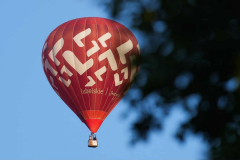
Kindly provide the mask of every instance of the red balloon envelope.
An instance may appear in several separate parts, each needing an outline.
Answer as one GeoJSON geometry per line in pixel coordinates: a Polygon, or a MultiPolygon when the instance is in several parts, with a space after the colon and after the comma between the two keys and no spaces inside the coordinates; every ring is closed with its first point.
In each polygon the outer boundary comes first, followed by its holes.
{"type": "Polygon", "coordinates": [[[42,62],[45,74],[49,82],[54,90],[60,97],[90,130],[91,132],[96,133],[102,123],[108,115],[118,103],[132,84],[134,77],[138,70],[134,60],[140,53],[139,45],[135,37],[131,31],[121,24],[112,20],[94,17],[74,19],[62,24],[52,31],[46,40],[42,52],[42,62]]]}

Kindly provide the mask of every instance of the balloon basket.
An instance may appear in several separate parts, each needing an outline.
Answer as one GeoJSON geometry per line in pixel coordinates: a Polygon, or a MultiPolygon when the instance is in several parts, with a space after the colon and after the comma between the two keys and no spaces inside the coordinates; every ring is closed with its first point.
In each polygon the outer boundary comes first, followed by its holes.
{"type": "Polygon", "coordinates": [[[95,133],[91,133],[91,135],[89,137],[88,143],[88,147],[94,148],[98,147],[98,142],[96,136],[96,134],[95,133]]]}

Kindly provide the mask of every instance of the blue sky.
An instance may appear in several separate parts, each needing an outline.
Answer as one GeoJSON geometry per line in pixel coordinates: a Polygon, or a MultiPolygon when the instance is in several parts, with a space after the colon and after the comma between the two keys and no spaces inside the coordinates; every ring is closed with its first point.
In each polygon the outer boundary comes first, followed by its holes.
{"type": "MultiPolygon", "coordinates": [[[[134,146],[129,144],[132,134],[130,130],[132,121],[137,117],[132,111],[127,119],[123,119],[122,114],[128,109],[127,102],[121,101],[102,125],[97,134],[99,142],[99,147],[95,149],[87,147],[88,136],[90,132],[88,129],[62,101],[51,88],[43,72],[41,61],[41,51],[45,40],[51,31],[59,25],[71,19],[94,16],[101,17],[110,18],[106,10],[103,6],[97,5],[97,1],[77,0],[60,0],[56,1],[52,0],[28,0],[14,1],[0,0],[0,17],[1,21],[0,30],[0,70],[1,76],[0,81],[1,87],[0,98],[1,102],[0,113],[0,124],[1,128],[0,133],[0,159],[9,160],[37,160],[44,159],[55,160],[100,159],[132,159],[180,159],[187,160],[202,159],[207,146],[202,142],[201,137],[189,136],[184,144],[180,144],[173,136],[178,124],[184,120],[186,116],[179,108],[172,111],[164,126],[164,132],[157,132],[151,135],[147,143],[141,142],[134,146]]],[[[139,40],[140,46],[143,40],[139,40]]],[[[129,26],[123,22],[124,26],[129,26]]],[[[141,38],[137,34],[136,38],[141,38]]]]}

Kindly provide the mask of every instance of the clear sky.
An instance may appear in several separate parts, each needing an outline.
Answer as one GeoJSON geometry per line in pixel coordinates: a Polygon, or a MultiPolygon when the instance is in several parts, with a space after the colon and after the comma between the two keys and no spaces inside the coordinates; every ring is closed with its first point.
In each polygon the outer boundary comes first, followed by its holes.
{"type": "MultiPolygon", "coordinates": [[[[69,20],[82,17],[101,17],[110,18],[105,8],[92,0],[31,0],[0,0],[0,18],[1,22],[0,29],[0,71],[1,75],[0,82],[1,86],[0,98],[1,102],[0,109],[0,160],[50,160],[105,159],[127,159],[131,160],[152,159],[164,160],[173,159],[193,160],[198,159],[202,159],[206,146],[199,137],[189,136],[184,144],[181,144],[172,137],[178,126],[186,117],[180,109],[176,109],[172,111],[164,126],[164,132],[156,132],[150,136],[149,142],[145,143],[141,142],[134,146],[130,145],[131,136],[133,136],[130,129],[132,121],[136,117],[132,111],[129,117],[124,119],[122,114],[128,110],[127,102],[121,101],[109,116],[104,122],[98,131],[97,135],[99,143],[99,147],[95,149],[87,147],[87,142],[90,131],[62,101],[56,94],[49,85],[42,68],[41,59],[41,53],[44,42],[51,31],[59,25],[69,20]]],[[[139,40],[141,46],[144,40],[139,40]]],[[[123,22],[124,26],[129,26],[123,22]]]]}

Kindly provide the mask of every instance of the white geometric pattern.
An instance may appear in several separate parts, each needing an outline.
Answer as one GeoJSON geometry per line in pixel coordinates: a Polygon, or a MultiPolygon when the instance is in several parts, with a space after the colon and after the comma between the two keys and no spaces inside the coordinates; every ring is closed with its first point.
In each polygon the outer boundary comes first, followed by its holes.
{"type": "MultiPolygon", "coordinates": [[[[68,62],[69,65],[73,68],[81,75],[93,66],[94,62],[92,58],[91,58],[83,64],[72,51],[66,50],[62,55],[64,59],[68,62]]],[[[123,65],[127,63],[126,54],[130,52],[133,48],[133,44],[131,40],[129,40],[117,47],[116,49],[119,55],[120,61],[123,65]]],[[[109,49],[103,53],[99,54],[98,60],[100,61],[107,60],[112,71],[117,71],[118,68],[116,60],[113,53],[111,49],[109,49]]],[[[58,53],[63,47],[64,43],[64,39],[60,38],[54,45],[52,50],[47,54],[50,58],[57,66],[61,65],[60,64],[56,57],[58,53]]],[[[73,39],[79,47],[84,47],[82,40],[91,34],[91,29],[87,27],[87,29],[77,34],[73,39]]],[[[119,86],[123,83],[123,79],[126,80],[128,79],[128,66],[127,66],[121,70],[121,73],[125,75],[121,81],[119,75],[120,74],[116,73],[114,75],[115,86],[119,86]]],[[[87,56],[89,57],[100,50],[97,42],[93,40],[92,43],[94,46],[87,51],[87,56]]],[[[101,37],[97,39],[103,47],[107,47],[106,41],[111,38],[111,34],[108,32],[101,37]]],[[[135,55],[130,56],[131,67],[130,82],[133,80],[137,68],[133,64],[133,62],[136,57],[135,55]]],[[[49,63],[46,58],[44,65],[43,63],[46,73],[49,69],[52,75],[57,76],[58,72],[54,69],[52,67],[49,63]]],[[[106,66],[99,69],[94,73],[99,81],[103,81],[102,75],[107,71],[106,66]]],[[[74,74],[69,71],[64,64],[60,71],[61,74],[68,73],[66,74],[70,77],[74,74]]],[[[90,87],[96,84],[95,80],[91,76],[87,76],[88,80],[89,80],[85,87],[90,87]]],[[[65,80],[63,77],[59,76],[58,80],[65,84],[66,87],[69,87],[71,83],[71,79],[65,80]]],[[[53,87],[57,89],[57,88],[54,84],[53,78],[50,76],[51,83],[53,87]]],[[[47,41],[43,48],[43,53],[47,46],[47,41]]],[[[140,52],[139,44],[137,46],[138,51],[140,52]]],[[[44,56],[41,58],[44,59],[44,56]]]]}

